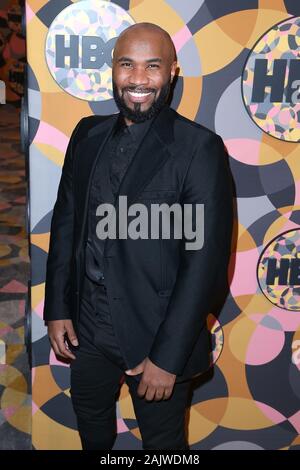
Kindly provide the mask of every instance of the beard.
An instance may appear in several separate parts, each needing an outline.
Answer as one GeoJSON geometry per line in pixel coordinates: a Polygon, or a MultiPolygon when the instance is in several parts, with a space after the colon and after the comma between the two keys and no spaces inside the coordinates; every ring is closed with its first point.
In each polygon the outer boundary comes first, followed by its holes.
{"type": "MultiPolygon", "coordinates": [[[[142,112],[141,107],[142,103],[134,103],[134,108],[132,109],[128,107],[125,101],[123,96],[125,91],[134,91],[140,87],[128,87],[122,89],[122,95],[120,96],[116,85],[113,79],[112,83],[114,99],[119,110],[122,115],[131,121],[135,123],[140,123],[152,118],[162,109],[165,104],[169,94],[171,85],[171,81],[166,82],[162,87],[159,94],[157,98],[155,96],[152,105],[146,110],[142,112]]],[[[154,91],[156,90],[150,89],[142,89],[146,92],[154,91]]]]}

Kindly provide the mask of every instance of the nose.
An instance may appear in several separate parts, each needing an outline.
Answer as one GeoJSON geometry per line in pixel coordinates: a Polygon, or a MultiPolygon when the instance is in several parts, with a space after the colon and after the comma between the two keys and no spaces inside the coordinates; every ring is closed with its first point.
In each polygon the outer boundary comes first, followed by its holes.
{"type": "Polygon", "coordinates": [[[148,83],[148,79],[146,71],[145,72],[144,68],[134,67],[136,68],[133,68],[129,77],[129,83],[132,85],[138,86],[143,85],[147,85],[148,83]]]}

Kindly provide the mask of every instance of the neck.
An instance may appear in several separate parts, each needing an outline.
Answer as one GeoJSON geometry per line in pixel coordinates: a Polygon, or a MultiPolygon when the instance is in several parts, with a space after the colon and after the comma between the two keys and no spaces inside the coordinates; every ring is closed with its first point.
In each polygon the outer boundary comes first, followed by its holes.
{"type": "Polygon", "coordinates": [[[128,118],[124,117],[124,120],[127,126],[129,126],[133,124],[133,121],[129,120],[128,118]]]}

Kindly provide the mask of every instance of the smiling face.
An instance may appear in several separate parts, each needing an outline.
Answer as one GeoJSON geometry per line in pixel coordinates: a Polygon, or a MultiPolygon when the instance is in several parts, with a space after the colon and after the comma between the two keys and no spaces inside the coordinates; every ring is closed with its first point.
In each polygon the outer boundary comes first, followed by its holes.
{"type": "Polygon", "coordinates": [[[135,25],[122,33],[117,42],[114,50],[112,76],[114,97],[117,105],[124,117],[128,126],[134,122],[142,122],[154,116],[161,108],[165,103],[169,93],[170,88],[170,84],[174,77],[177,64],[172,42],[164,32],[154,27],[143,28],[142,26],[135,25]]]}

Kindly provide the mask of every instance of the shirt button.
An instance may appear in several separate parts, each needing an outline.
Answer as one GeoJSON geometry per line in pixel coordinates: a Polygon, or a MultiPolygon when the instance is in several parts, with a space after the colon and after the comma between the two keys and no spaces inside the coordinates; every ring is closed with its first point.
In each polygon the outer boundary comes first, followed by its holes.
{"type": "Polygon", "coordinates": [[[124,148],[122,147],[120,147],[120,152],[123,152],[124,150],[124,148]]]}

